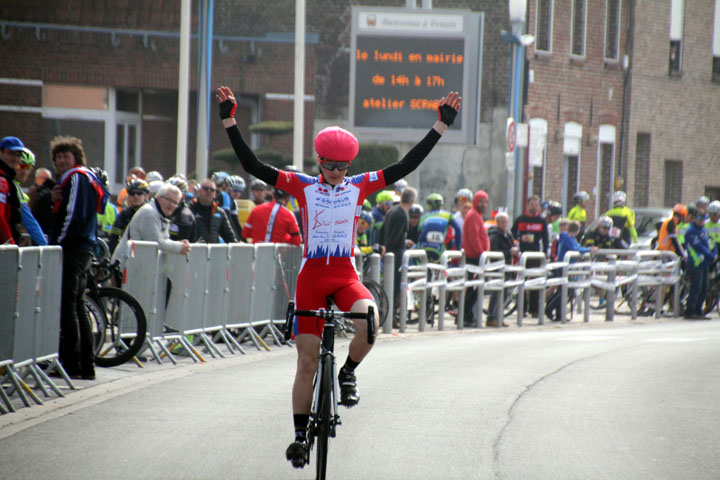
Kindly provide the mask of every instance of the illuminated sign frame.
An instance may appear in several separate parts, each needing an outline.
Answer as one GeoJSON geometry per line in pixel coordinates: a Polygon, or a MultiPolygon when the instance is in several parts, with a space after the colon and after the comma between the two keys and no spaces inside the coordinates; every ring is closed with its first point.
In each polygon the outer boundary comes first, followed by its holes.
{"type": "Polygon", "coordinates": [[[456,123],[443,137],[444,142],[475,144],[478,137],[482,55],[483,14],[466,10],[418,10],[376,7],[353,7],[350,60],[349,127],[362,140],[406,141],[415,143],[425,135],[437,116],[434,106],[430,101],[439,99],[451,90],[459,91],[463,99],[462,109],[456,123]]]}

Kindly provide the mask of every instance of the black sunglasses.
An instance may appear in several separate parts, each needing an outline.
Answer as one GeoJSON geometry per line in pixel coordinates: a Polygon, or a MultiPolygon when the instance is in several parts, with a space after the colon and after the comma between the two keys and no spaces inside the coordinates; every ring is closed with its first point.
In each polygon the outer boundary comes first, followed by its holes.
{"type": "Polygon", "coordinates": [[[217,190],[214,188],[206,186],[202,186],[201,189],[208,192],[214,192],[217,190]]]}
{"type": "Polygon", "coordinates": [[[128,196],[138,196],[143,195],[146,193],[142,191],[129,191],[128,194],[128,196]]]}
{"type": "Polygon", "coordinates": [[[348,169],[350,164],[349,162],[341,162],[325,161],[321,163],[321,166],[326,169],[331,171],[336,169],[339,171],[343,171],[348,169]]]}

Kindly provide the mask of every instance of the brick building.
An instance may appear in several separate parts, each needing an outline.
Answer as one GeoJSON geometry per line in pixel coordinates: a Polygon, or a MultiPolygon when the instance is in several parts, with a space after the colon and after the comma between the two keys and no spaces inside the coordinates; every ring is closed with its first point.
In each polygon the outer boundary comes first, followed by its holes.
{"type": "Polygon", "coordinates": [[[630,83],[631,97],[627,127],[627,158],[626,169],[629,199],[634,200],[636,206],[655,205],[670,206],[678,202],[694,202],[701,194],[720,200],[720,137],[718,130],[720,123],[720,0],[666,0],[660,1],[638,0],[634,2],[634,30],[630,68],[630,83]]]}
{"type": "Polygon", "coordinates": [[[533,170],[533,191],[545,198],[559,200],[569,209],[574,191],[584,190],[591,194],[589,213],[592,218],[606,210],[613,190],[626,190],[630,206],[671,206],[678,201],[689,202],[704,194],[720,199],[720,148],[717,126],[720,122],[720,18],[717,0],[690,2],[679,0],[528,0],[528,31],[537,38],[526,54],[531,76],[525,113],[531,123],[537,123],[547,131],[544,164],[533,170]]]}
{"type": "MultiPolygon", "coordinates": [[[[129,166],[139,163],[147,170],[158,170],[167,177],[175,172],[177,118],[180,0],[101,2],[87,0],[44,2],[37,0],[6,0],[0,6],[2,33],[0,37],[0,123],[3,135],[18,135],[37,152],[40,166],[49,166],[48,143],[55,134],[70,134],[82,138],[91,165],[103,165],[110,175],[112,191],[119,190],[129,166]]],[[[274,2],[218,0],[214,2],[214,28],[212,85],[227,84],[239,95],[238,123],[255,149],[276,151],[289,159],[292,153],[292,135],[250,135],[248,125],[265,120],[293,120],[294,25],[294,1],[288,0],[274,2]]],[[[306,3],[306,50],[304,155],[311,158],[313,133],[319,123],[342,123],[347,117],[351,1],[318,0],[306,3]]],[[[506,5],[486,0],[437,0],[432,8],[461,8],[484,12],[486,29],[480,113],[487,130],[501,130],[493,124],[496,111],[507,103],[507,47],[500,43],[499,31],[508,25],[506,5]]],[[[474,175],[499,154],[487,146],[474,147],[485,162],[465,168],[462,153],[450,155],[458,169],[468,168],[466,184],[458,185],[455,179],[426,187],[452,195],[461,186],[476,188],[492,180],[474,175]]],[[[189,174],[195,169],[198,36],[191,39],[189,121],[187,144],[189,174]]],[[[211,106],[209,149],[210,153],[230,147],[211,106]]],[[[209,168],[241,173],[239,165],[210,158],[209,168]]],[[[193,4],[191,31],[196,34],[200,25],[197,0],[193,4]]],[[[387,0],[374,3],[392,7],[406,7],[406,0],[387,0]]]]}
{"type": "MultiPolygon", "coordinates": [[[[66,0],[49,3],[38,1],[5,1],[0,6],[0,21],[3,25],[0,53],[0,124],[4,135],[18,135],[38,154],[40,166],[50,166],[48,141],[58,133],[82,137],[90,165],[103,165],[112,181],[111,190],[118,191],[130,166],[139,163],[147,170],[158,170],[167,177],[175,172],[177,119],[180,0],[107,2],[66,0]]],[[[239,95],[238,123],[245,136],[252,139],[253,147],[291,150],[292,135],[277,139],[249,134],[248,126],[260,120],[293,120],[293,104],[294,35],[287,33],[288,13],[279,5],[273,9],[262,2],[242,6],[241,16],[236,2],[218,1],[215,11],[212,85],[227,84],[239,95]]],[[[189,127],[187,134],[188,170],[191,174],[195,166],[195,133],[197,98],[197,37],[191,41],[189,127]]],[[[315,89],[317,33],[309,33],[306,51],[306,93],[312,97],[315,89]]],[[[229,148],[227,139],[216,115],[216,107],[212,104],[209,152],[229,148]]],[[[314,109],[305,109],[305,151],[310,155],[314,109]]],[[[239,164],[211,160],[209,168],[240,172],[239,164]]],[[[198,31],[198,11],[193,9],[191,32],[198,31]]]]}
{"type": "Polygon", "coordinates": [[[593,218],[597,211],[607,210],[616,177],[620,177],[623,103],[627,94],[623,60],[628,38],[628,3],[620,0],[597,1],[589,0],[531,0],[528,11],[528,29],[536,38],[527,55],[532,80],[528,88],[526,114],[532,124],[541,124],[547,133],[544,165],[533,169],[533,191],[544,198],[560,201],[568,211],[572,206],[572,196],[579,190],[587,191],[591,197],[588,210],[593,218]]]}

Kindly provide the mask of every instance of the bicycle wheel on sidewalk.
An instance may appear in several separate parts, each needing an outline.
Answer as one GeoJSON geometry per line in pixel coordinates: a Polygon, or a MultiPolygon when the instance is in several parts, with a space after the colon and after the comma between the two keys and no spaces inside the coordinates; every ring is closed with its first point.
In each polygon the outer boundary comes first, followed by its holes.
{"type": "Polygon", "coordinates": [[[109,367],[121,365],[136,356],[143,346],[147,332],[146,318],[143,309],[134,297],[123,290],[111,287],[98,288],[96,294],[85,294],[86,304],[93,306],[88,309],[95,325],[99,325],[97,316],[101,316],[104,321],[103,332],[96,332],[95,337],[99,344],[95,346],[96,350],[95,360],[97,365],[103,367],[109,367]]]}

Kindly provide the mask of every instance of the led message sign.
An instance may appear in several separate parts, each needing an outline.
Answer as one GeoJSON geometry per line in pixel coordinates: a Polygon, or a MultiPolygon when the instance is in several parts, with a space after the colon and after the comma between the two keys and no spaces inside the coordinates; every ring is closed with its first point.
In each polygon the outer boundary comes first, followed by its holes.
{"type": "Polygon", "coordinates": [[[446,140],[474,144],[476,136],[481,58],[482,14],[459,10],[440,10],[426,11],[372,7],[353,7],[353,26],[350,57],[350,127],[362,137],[368,139],[417,140],[419,134],[427,131],[437,117],[437,102],[450,91],[459,91],[463,98],[463,107],[452,128],[446,135],[446,140]]]}

